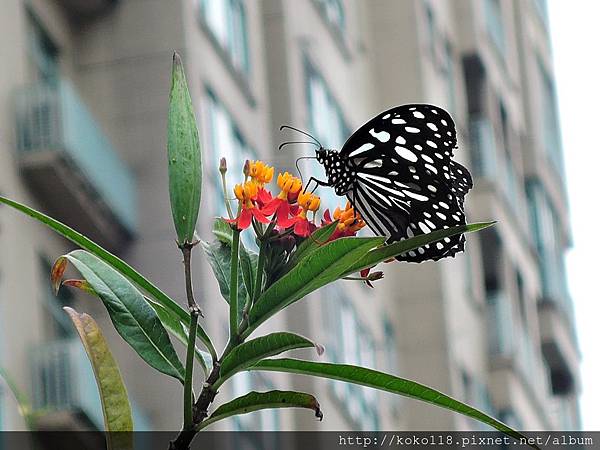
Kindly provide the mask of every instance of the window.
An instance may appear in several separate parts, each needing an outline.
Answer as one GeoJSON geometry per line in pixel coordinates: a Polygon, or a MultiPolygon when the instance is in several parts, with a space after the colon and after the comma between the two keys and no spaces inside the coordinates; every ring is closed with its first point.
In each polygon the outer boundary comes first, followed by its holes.
{"type": "Polygon", "coordinates": [[[493,43],[501,54],[504,55],[506,46],[504,29],[503,26],[502,10],[500,0],[484,0],[486,26],[493,43]]]}
{"type": "MultiPolygon", "coordinates": [[[[325,310],[323,317],[325,329],[329,332],[326,348],[332,359],[337,362],[355,365],[359,365],[374,368],[376,348],[372,334],[359,322],[354,308],[346,298],[342,297],[337,289],[330,287],[323,292],[328,296],[322,304],[325,310]]],[[[347,414],[353,422],[364,430],[372,431],[378,429],[378,395],[376,391],[368,388],[340,382],[331,382],[333,394],[345,408],[347,414]]]]}
{"type": "Polygon", "coordinates": [[[48,82],[52,82],[56,81],[58,74],[58,49],[42,25],[30,10],[28,13],[28,34],[27,32],[29,57],[35,73],[35,78],[48,82]]]}
{"type": "Polygon", "coordinates": [[[343,33],[345,31],[346,23],[345,12],[342,0],[316,0],[316,2],[319,6],[328,22],[336,27],[338,31],[343,33]]]}
{"type": "Polygon", "coordinates": [[[225,206],[222,189],[220,173],[218,169],[221,157],[226,157],[228,170],[226,177],[228,190],[232,192],[233,186],[242,180],[242,172],[245,161],[256,157],[255,151],[246,143],[232,117],[217,98],[210,88],[207,92],[208,147],[210,156],[209,160],[210,168],[209,174],[215,189],[215,199],[216,203],[215,214],[219,216],[226,216],[227,212],[225,206]]]}
{"type": "Polygon", "coordinates": [[[201,18],[213,37],[218,43],[221,48],[227,53],[231,63],[235,69],[246,74],[250,73],[250,62],[248,46],[247,19],[244,5],[242,0],[200,0],[200,6],[201,18]]]}
{"type": "MultiPolygon", "coordinates": [[[[326,148],[332,148],[341,149],[350,132],[340,108],[322,77],[310,63],[306,61],[306,85],[308,116],[308,127],[310,131],[321,143],[326,148]]],[[[319,191],[323,198],[323,204],[333,207],[341,202],[331,188],[319,191]]],[[[320,179],[326,179],[322,166],[312,159],[305,165],[314,176],[320,179]]]]}
{"type": "Polygon", "coordinates": [[[559,127],[559,121],[557,109],[557,101],[553,79],[545,68],[541,60],[538,59],[538,65],[541,79],[540,88],[541,101],[542,110],[540,115],[542,122],[542,142],[545,150],[551,161],[557,170],[562,174],[563,170],[562,151],[561,139],[559,127]]]}

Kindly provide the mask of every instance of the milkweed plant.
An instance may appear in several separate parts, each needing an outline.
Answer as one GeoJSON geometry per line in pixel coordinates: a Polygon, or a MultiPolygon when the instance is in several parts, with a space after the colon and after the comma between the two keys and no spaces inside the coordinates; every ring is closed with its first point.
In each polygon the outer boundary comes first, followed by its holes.
{"type": "MultiPolygon", "coordinates": [[[[170,200],[179,251],[182,255],[187,303],[184,307],[124,261],[76,231],[54,219],[15,201],[0,196],[0,201],[44,224],[80,247],[58,258],[51,269],[51,282],[56,293],[64,285],[83,290],[103,303],[117,332],[150,367],[181,383],[183,418],[181,430],[170,443],[169,450],[188,450],[195,435],[215,423],[229,417],[269,408],[307,408],[321,421],[324,414],[317,399],[311,393],[277,390],[248,393],[232,400],[218,394],[235,373],[246,371],[274,371],[338,380],[417,399],[473,418],[509,435],[520,438],[521,434],[481,411],[417,382],[364,367],[276,356],[294,349],[313,347],[320,356],[324,348],[307,338],[284,330],[257,337],[255,330],[275,314],[322,287],[339,280],[359,280],[370,285],[384,275],[376,266],[422,246],[464,233],[480,230],[492,224],[482,223],[454,226],[386,244],[386,237],[357,237],[365,222],[349,203],[341,206],[323,205],[319,196],[305,190],[300,179],[286,172],[275,175],[275,169],[261,161],[247,161],[239,175],[239,184],[229,188],[225,182],[226,161],[222,158],[219,168],[228,216],[214,220],[212,237],[204,242],[195,232],[200,206],[202,186],[202,159],[199,135],[181,60],[176,53],[173,58],[167,145],[170,200]],[[218,351],[199,318],[210,317],[210,301],[203,312],[197,304],[192,287],[192,254],[198,247],[202,248],[218,282],[221,294],[229,307],[229,339],[224,349],[218,351]],[[245,247],[239,235],[247,229],[256,239],[258,253],[245,247]],[[180,360],[171,339],[179,340],[187,349],[185,361],[180,360]],[[81,279],[62,279],[69,262],[81,275],[81,279]],[[203,381],[199,393],[192,390],[193,382],[203,381]]],[[[99,327],[90,315],[64,307],[76,329],[93,367],[101,399],[107,432],[133,431],[132,412],[121,374],[99,327]]],[[[115,442],[114,433],[106,433],[108,448],[133,448],[133,438],[126,433],[115,442]]]]}

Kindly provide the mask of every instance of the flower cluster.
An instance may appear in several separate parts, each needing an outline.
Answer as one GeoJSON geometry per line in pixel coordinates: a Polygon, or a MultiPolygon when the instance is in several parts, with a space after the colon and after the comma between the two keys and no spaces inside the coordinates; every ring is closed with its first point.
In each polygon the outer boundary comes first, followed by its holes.
{"type": "MultiPolygon", "coordinates": [[[[265,263],[266,282],[268,286],[285,273],[294,260],[293,255],[299,244],[306,239],[312,239],[312,234],[319,229],[336,223],[334,231],[321,244],[341,238],[355,236],[366,224],[348,201],[344,208],[336,207],[332,215],[327,208],[319,221],[318,214],[321,207],[321,200],[319,196],[305,190],[301,180],[287,172],[279,173],[276,178],[276,184],[279,192],[273,194],[268,187],[274,177],[274,168],[261,161],[247,161],[243,169],[244,183],[236,184],[233,190],[235,197],[238,201],[237,217],[226,220],[240,231],[252,226],[266,256],[265,263]]],[[[370,269],[361,270],[360,278],[347,278],[362,280],[369,286],[382,276],[381,272],[370,273],[370,269]]],[[[219,169],[224,179],[226,169],[226,162],[222,160],[219,169]]],[[[228,209],[232,216],[232,210],[228,203],[228,209]]]]}
{"type": "MultiPolygon", "coordinates": [[[[246,164],[244,172],[246,178],[244,183],[235,185],[234,190],[235,197],[239,202],[238,216],[228,222],[235,224],[239,230],[247,229],[252,223],[273,224],[280,234],[284,232],[292,233],[299,238],[305,238],[309,236],[318,228],[316,224],[317,214],[321,206],[321,199],[312,193],[304,191],[301,180],[287,172],[278,174],[277,178],[278,194],[274,196],[265,186],[272,181],[274,174],[274,168],[261,161],[251,161],[246,164]]],[[[336,208],[332,218],[329,210],[325,210],[321,226],[326,226],[334,221],[338,221],[337,227],[329,240],[333,240],[341,237],[354,236],[366,224],[348,202],[344,209],[336,208]]]]}

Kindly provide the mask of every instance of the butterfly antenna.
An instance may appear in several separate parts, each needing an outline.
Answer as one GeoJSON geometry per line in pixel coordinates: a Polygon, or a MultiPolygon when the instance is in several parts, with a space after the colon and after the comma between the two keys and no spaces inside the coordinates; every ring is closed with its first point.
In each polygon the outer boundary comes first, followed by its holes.
{"type": "Polygon", "coordinates": [[[306,132],[294,127],[287,125],[283,125],[280,127],[280,131],[282,131],[285,129],[289,129],[300,133],[308,137],[321,147],[322,147],[321,143],[313,136],[306,132]]]}
{"type": "Polygon", "coordinates": [[[278,150],[281,150],[284,146],[292,144],[308,144],[317,146],[320,145],[316,143],[311,141],[287,141],[289,142],[285,142],[279,145],[278,150]]]}

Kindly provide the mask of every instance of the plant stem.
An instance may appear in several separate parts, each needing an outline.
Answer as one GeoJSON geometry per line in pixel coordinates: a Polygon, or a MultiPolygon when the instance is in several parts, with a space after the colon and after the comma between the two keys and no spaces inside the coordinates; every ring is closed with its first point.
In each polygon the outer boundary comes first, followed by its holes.
{"type": "Polygon", "coordinates": [[[229,341],[230,345],[236,345],[238,338],[238,279],[239,250],[240,232],[238,229],[234,229],[233,234],[233,238],[231,250],[231,260],[230,283],[229,313],[230,331],[229,341]]]}
{"type": "Polygon", "coordinates": [[[193,412],[192,408],[193,400],[193,371],[195,346],[198,318],[202,313],[195,300],[193,293],[191,269],[191,252],[194,244],[187,243],[180,246],[183,255],[187,300],[190,313],[190,324],[187,349],[186,360],[184,384],[184,420],[183,429],[188,430],[192,428],[193,424],[193,412]]]}
{"type": "Polygon", "coordinates": [[[198,314],[191,313],[191,317],[186,360],[184,387],[184,418],[183,429],[186,430],[191,428],[193,424],[193,409],[192,411],[193,397],[192,389],[193,383],[193,375],[194,355],[196,334],[198,318],[198,314]]]}

